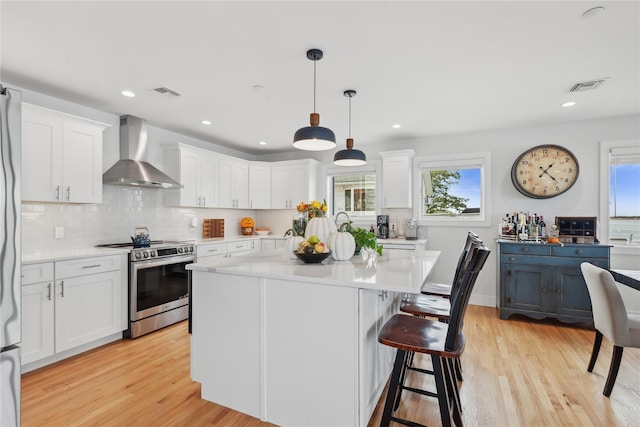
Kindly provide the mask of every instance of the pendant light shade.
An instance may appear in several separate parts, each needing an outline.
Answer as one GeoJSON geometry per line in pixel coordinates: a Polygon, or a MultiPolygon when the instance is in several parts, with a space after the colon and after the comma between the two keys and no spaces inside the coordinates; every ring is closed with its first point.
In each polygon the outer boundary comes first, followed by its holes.
{"type": "Polygon", "coordinates": [[[312,49],[307,52],[307,58],[314,62],[314,111],[310,116],[310,126],[299,129],[294,135],[294,139],[293,144],[295,148],[310,151],[320,151],[333,149],[336,145],[334,132],[327,128],[319,126],[320,118],[319,114],[315,112],[316,105],[316,62],[323,57],[323,52],[318,49],[312,49]]]}
{"type": "Polygon", "coordinates": [[[361,151],[353,148],[353,140],[351,137],[351,98],[356,95],[356,90],[347,90],[343,93],[345,97],[349,97],[349,137],[346,141],[346,148],[335,153],[334,158],[334,164],[341,166],[360,166],[366,164],[366,155],[361,151]]]}

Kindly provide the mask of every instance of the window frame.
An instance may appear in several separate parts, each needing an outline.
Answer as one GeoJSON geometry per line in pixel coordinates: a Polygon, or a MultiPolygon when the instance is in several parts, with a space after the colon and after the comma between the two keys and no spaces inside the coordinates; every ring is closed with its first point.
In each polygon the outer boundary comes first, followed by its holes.
{"type": "MultiPolygon", "coordinates": [[[[381,165],[381,161],[368,161],[366,165],[351,167],[342,167],[331,165],[325,166],[324,171],[325,180],[324,181],[324,192],[327,196],[328,212],[332,213],[334,209],[333,202],[333,191],[332,178],[336,176],[343,176],[363,174],[375,174],[375,194],[376,198],[375,205],[375,214],[350,218],[354,225],[361,226],[375,223],[377,215],[381,210],[381,177],[379,172],[381,165]]],[[[335,217],[335,214],[330,215],[335,217]]]]}
{"type": "Polygon", "coordinates": [[[414,214],[420,225],[431,226],[491,226],[491,152],[477,152],[475,153],[461,153],[453,155],[440,155],[414,158],[414,214]],[[422,204],[423,200],[422,194],[423,190],[422,173],[424,169],[442,169],[446,170],[459,169],[467,169],[476,165],[480,170],[480,186],[481,190],[480,201],[480,215],[454,215],[448,216],[444,215],[428,216],[423,214],[422,204]]]}
{"type": "Polygon", "coordinates": [[[600,141],[600,206],[598,230],[598,238],[601,244],[608,244],[614,246],[629,248],[635,247],[618,243],[618,241],[611,242],[610,237],[610,204],[611,200],[610,187],[610,166],[609,153],[612,148],[618,148],[640,146],[640,139],[633,138],[631,139],[600,141]]]}

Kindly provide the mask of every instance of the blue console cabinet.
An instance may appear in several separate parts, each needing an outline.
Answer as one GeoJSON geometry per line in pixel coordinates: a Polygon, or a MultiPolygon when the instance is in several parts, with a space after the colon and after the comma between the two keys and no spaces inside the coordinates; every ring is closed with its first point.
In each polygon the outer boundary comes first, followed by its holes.
{"type": "Polygon", "coordinates": [[[501,319],[506,319],[513,314],[520,314],[539,319],[550,317],[567,323],[580,322],[593,324],[591,301],[580,268],[581,262],[588,262],[603,268],[610,268],[610,246],[602,245],[570,244],[559,245],[535,243],[499,241],[500,283],[499,312],[501,319]]]}

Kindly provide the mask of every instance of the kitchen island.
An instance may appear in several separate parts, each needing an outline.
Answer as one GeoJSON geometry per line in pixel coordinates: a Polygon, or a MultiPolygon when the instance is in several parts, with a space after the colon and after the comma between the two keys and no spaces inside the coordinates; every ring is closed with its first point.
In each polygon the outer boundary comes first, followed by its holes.
{"type": "Polygon", "coordinates": [[[192,271],[192,321],[191,374],[193,380],[201,383],[202,398],[282,426],[366,426],[380,396],[392,367],[394,351],[377,343],[378,331],[387,319],[396,312],[402,293],[418,293],[440,254],[436,251],[389,251],[374,261],[357,256],[348,261],[327,260],[320,264],[306,264],[281,252],[192,264],[186,268],[192,271]]]}

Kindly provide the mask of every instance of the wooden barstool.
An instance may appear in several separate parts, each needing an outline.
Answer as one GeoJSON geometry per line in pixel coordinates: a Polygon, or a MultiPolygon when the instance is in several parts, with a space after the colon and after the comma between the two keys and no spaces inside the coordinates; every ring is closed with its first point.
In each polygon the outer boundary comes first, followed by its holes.
{"type": "MultiPolygon", "coordinates": [[[[441,322],[449,323],[451,308],[451,303],[450,299],[432,295],[416,294],[408,294],[403,297],[400,306],[400,311],[421,317],[437,318],[441,322]]],[[[465,271],[470,261],[474,249],[482,246],[482,242],[475,233],[469,232],[456,269],[456,275],[453,280],[451,291],[454,295],[459,288],[465,271]]],[[[454,364],[456,377],[459,381],[463,381],[462,372],[462,368],[460,359],[456,359],[454,364]]],[[[408,369],[426,373],[432,373],[432,371],[413,367],[412,362],[413,356],[410,355],[408,361],[408,369]]]]}
{"type": "Polygon", "coordinates": [[[475,281],[490,252],[485,246],[473,248],[470,261],[465,269],[460,287],[453,297],[449,324],[420,317],[401,314],[394,315],[382,328],[378,337],[380,343],[397,348],[396,356],[381,421],[381,426],[388,426],[391,421],[412,426],[420,426],[420,424],[392,416],[397,407],[402,390],[407,390],[425,395],[436,396],[439,403],[442,426],[447,427],[451,426],[451,419],[458,426],[462,425],[462,410],[452,362],[463,354],[465,343],[465,338],[462,329],[464,316],[475,281]],[[404,386],[402,379],[406,371],[407,359],[411,353],[430,354],[436,386],[436,393],[404,386]]]}
{"type": "Polygon", "coordinates": [[[425,282],[421,288],[421,293],[428,295],[434,295],[450,299],[453,285],[460,276],[460,273],[469,254],[472,245],[474,241],[479,242],[478,236],[474,232],[469,231],[462,251],[459,258],[452,284],[446,284],[430,282],[425,282]]]}

